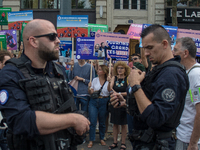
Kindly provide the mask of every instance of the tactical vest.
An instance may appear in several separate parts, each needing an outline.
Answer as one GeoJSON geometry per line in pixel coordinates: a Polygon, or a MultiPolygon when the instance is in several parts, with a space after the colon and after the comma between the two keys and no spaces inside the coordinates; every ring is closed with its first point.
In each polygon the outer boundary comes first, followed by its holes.
{"type": "MultiPolygon", "coordinates": [[[[74,102],[73,94],[64,77],[63,72],[57,64],[52,62],[54,67],[54,73],[56,77],[52,78],[49,77],[45,74],[42,76],[35,74],[31,67],[31,63],[29,59],[23,54],[19,59],[11,59],[5,64],[10,64],[15,66],[21,71],[25,78],[18,81],[20,86],[26,93],[28,101],[32,110],[36,110],[41,111],[52,113],[67,113],[76,111],[76,106],[74,102]]],[[[75,131],[71,128],[67,128],[69,129],[62,130],[52,134],[46,135],[37,135],[34,139],[28,140],[25,136],[21,135],[14,135],[12,134],[7,136],[12,136],[13,143],[8,143],[11,150],[21,149],[40,150],[66,150],[73,146],[77,146],[74,142],[75,135],[76,137],[75,131]]]]}
{"type": "MultiPolygon", "coordinates": [[[[174,66],[178,68],[185,74],[185,78],[187,85],[187,90],[189,87],[189,81],[187,76],[186,73],[184,66],[179,63],[180,62],[172,61],[168,61],[158,66],[155,66],[152,70],[152,71],[147,74],[145,78],[141,84],[143,90],[148,99],[152,100],[153,94],[151,90],[151,84],[155,79],[162,69],[169,66],[174,66]]],[[[171,118],[169,118],[165,124],[164,123],[163,127],[171,128],[175,128],[178,126],[179,122],[179,117],[180,119],[184,106],[185,102],[185,98],[184,101],[181,103],[179,105],[176,109],[174,113],[171,118]]],[[[139,115],[140,113],[134,96],[128,94],[127,97],[127,112],[131,115],[140,120],[139,115]]]]}

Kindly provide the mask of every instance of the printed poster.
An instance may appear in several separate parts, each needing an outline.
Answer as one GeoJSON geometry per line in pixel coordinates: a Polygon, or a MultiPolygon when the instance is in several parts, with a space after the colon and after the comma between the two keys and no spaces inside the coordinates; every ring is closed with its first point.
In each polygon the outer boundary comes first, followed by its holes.
{"type": "MultiPolygon", "coordinates": [[[[175,42],[177,38],[177,33],[178,27],[172,26],[162,25],[167,31],[168,32],[171,39],[171,47],[172,51],[175,45],[177,43],[175,42]]],[[[152,24],[143,24],[142,30],[147,27],[151,25],[152,24]]],[[[140,47],[142,44],[143,43],[140,43],[140,47]]]]}
{"type": "Polygon", "coordinates": [[[110,58],[110,57],[114,59],[121,58],[128,58],[129,56],[129,35],[120,34],[108,33],[96,32],[95,35],[95,54],[93,54],[97,57],[104,57],[105,59],[110,58]]]}
{"type": "Polygon", "coordinates": [[[8,27],[10,31],[12,29],[21,30],[22,26],[22,23],[27,23],[32,20],[33,20],[33,11],[31,10],[27,10],[29,11],[25,11],[9,12],[8,15],[8,27]]]}
{"type": "Polygon", "coordinates": [[[22,23],[21,34],[20,41],[23,42],[23,33],[24,29],[27,24],[28,23],[23,22],[25,23],[22,23]]]}
{"type": "Polygon", "coordinates": [[[8,25],[8,12],[11,12],[11,8],[0,8],[0,25],[8,25]]]}
{"type": "Polygon", "coordinates": [[[93,37],[95,37],[95,32],[108,32],[108,25],[98,24],[88,24],[88,36],[93,37]]]}
{"type": "Polygon", "coordinates": [[[7,35],[0,35],[0,50],[7,50],[6,36],[7,35]]]}
{"type": "Polygon", "coordinates": [[[57,15],[57,29],[58,37],[88,37],[88,15],[57,15]]]}
{"type": "Polygon", "coordinates": [[[17,34],[16,30],[2,30],[1,32],[0,30],[0,35],[5,35],[6,36],[7,50],[17,50],[17,34]]]}
{"type": "Polygon", "coordinates": [[[143,25],[141,24],[131,24],[127,33],[127,35],[129,35],[131,39],[141,40],[140,39],[140,34],[142,31],[142,29],[143,25]]]}
{"type": "Polygon", "coordinates": [[[71,61],[72,47],[72,41],[60,41],[59,48],[60,46],[60,51],[59,62],[70,62],[71,61]]]}
{"type": "Polygon", "coordinates": [[[94,37],[78,37],[76,43],[76,59],[98,59],[98,57],[96,57],[92,54],[94,54],[94,39],[95,41],[94,37]]]}
{"type": "Polygon", "coordinates": [[[178,29],[177,34],[177,38],[186,37],[191,37],[195,43],[197,48],[197,51],[196,56],[200,57],[200,31],[196,30],[181,29],[178,29]]]}

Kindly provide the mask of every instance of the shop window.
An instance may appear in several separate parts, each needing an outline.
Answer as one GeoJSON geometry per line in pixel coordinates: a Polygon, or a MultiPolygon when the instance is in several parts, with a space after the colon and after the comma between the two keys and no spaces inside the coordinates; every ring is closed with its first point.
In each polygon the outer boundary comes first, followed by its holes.
{"type": "Polygon", "coordinates": [[[123,9],[129,9],[129,0],[123,0],[123,9]]]}
{"type": "Polygon", "coordinates": [[[115,0],[114,10],[115,9],[120,9],[120,0],[115,0]]]}
{"type": "Polygon", "coordinates": [[[97,1],[93,0],[72,0],[72,9],[95,9],[96,8],[96,4],[94,3],[97,1]]]}
{"type": "Polygon", "coordinates": [[[190,0],[189,2],[189,6],[192,7],[199,7],[200,5],[200,0],[190,0]]]}
{"type": "MultiPolygon", "coordinates": [[[[177,7],[199,7],[200,5],[200,0],[177,0],[177,7]]],[[[167,0],[166,4],[168,5],[166,6],[172,6],[172,0],[167,0]]]]}
{"type": "Polygon", "coordinates": [[[146,9],[146,0],[140,0],[140,9],[146,9]]]}
{"type": "Polygon", "coordinates": [[[24,9],[59,9],[60,7],[59,8],[60,4],[60,0],[21,0],[21,8],[24,9]]]}
{"type": "Polygon", "coordinates": [[[140,9],[142,10],[146,10],[147,8],[147,0],[115,0],[114,3],[114,8],[117,9],[136,9],[140,10],[140,9]],[[122,6],[124,7],[119,7],[122,6]]]}
{"type": "Polygon", "coordinates": [[[132,0],[132,9],[137,9],[137,0],[132,0]]]}

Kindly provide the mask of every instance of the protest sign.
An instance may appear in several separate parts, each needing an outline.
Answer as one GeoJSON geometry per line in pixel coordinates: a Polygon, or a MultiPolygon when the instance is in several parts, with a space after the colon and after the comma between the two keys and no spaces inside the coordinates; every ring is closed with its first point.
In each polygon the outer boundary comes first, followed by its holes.
{"type": "Polygon", "coordinates": [[[181,29],[178,29],[177,34],[177,38],[186,37],[191,37],[195,43],[196,47],[197,47],[197,51],[196,56],[200,57],[200,31],[196,30],[181,29]]]}
{"type": "Polygon", "coordinates": [[[11,8],[0,8],[0,25],[8,25],[8,12],[11,12],[11,8]]]}
{"type": "Polygon", "coordinates": [[[0,50],[7,50],[6,37],[6,35],[0,35],[0,50]]]}
{"type": "Polygon", "coordinates": [[[93,37],[95,37],[95,32],[108,32],[108,25],[98,24],[88,24],[88,36],[93,37]]]}
{"type": "Polygon", "coordinates": [[[76,59],[99,59],[93,55],[94,49],[94,38],[92,37],[79,37],[78,39],[77,37],[76,46],[76,59]]]}
{"type": "Polygon", "coordinates": [[[70,62],[71,61],[72,49],[72,41],[60,41],[59,48],[60,46],[60,56],[62,57],[59,57],[59,62],[70,62]]]}
{"type": "Polygon", "coordinates": [[[86,15],[57,15],[57,29],[58,37],[88,37],[88,16],[86,15]]]}
{"type": "Polygon", "coordinates": [[[22,23],[27,23],[32,20],[33,20],[33,11],[31,10],[27,10],[29,11],[25,11],[9,12],[8,15],[8,27],[10,31],[12,29],[21,30],[22,26],[22,23]]]}
{"type": "Polygon", "coordinates": [[[17,50],[17,34],[16,30],[2,30],[1,32],[0,30],[0,35],[6,35],[7,50],[17,50]]]}
{"type": "Polygon", "coordinates": [[[23,22],[22,24],[21,31],[20,35],[21,33],[20,37],[20,41],[24,42],[23,41],[23,33],[24,29],[27,24],[28,23],[23,22]]]}
{"type": "Polygon", "coordinates": [[[104,57],[105,59],[110,58],[110,57],[115,59],[118,58],[128,58],[129,56],[129,35],[120,34],[108,33],[103,33],[101,32],[97,33],[96,31],[95,36],[95,47],[99,45],[100,47],[97,55],[97,50],[94,51],[96,51],[95,56],[98,57],[104,57]]]}
{"type": "Polygon", "coordinates": [[[141,40],[140,39],[140,34],[142,31],[142,26],[144,25],[140,24],[131,24],[127,33],[127,35],[129,35],[131,39],[141,40]]]}
{"type": "MultiPolygon", "coordinates": [[[[175,45],[177,43],[175,42],[177,37],[177,33],[178,27],[172,26],[162,25],[166,30],[168,33],[171,39],[171,47],[172,51],[175,45]]],[[[147,27],[151,25],[152,24],[143,24],[142,30],[147,27]]],[[[140,47],[142,45],[140,42],[140,47]]]]}

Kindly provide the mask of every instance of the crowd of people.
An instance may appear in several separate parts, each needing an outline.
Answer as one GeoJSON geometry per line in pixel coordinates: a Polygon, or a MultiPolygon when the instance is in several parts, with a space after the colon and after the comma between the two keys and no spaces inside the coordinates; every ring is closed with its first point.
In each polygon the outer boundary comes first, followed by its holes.
{"type": "Polygon", "coordinates": [[[173,52],[171,49],[171,40],[168,33],[162,26],[155,24],[144,29],[141,34],[142,42],[141,54],[132,54],[130,64],[120,60],[115,63],[108,62],[100,65],[98,61],[88,61],[81,59],[74,63],[73,59],[70,63],[71,67],[67,75],[64,67],[52,61],[58,59],[59,53],[59,46],[60,40],[58,39],[54,25],[49,21],[40,19],[34,19],[28,23],[23,32],[24,51],[19,58],[13,58],[9,52],[4,51],[0,51],[0,108],[3,117],[6,121],[7,130],[0,128],[0,137],[5,138],[4,134],[6,131],[7,137],[7,142],[0,144],[2,150],[8,149],[6,144],[12,150],[37,149],[54,150],[61,149],[72,150],[76,150],[78,145],[85,142],[86,132],[89,131],[89,135],[88,148],[95,148],[94,144],[97,125],[99,129],[100,144],[105,147],[109,122],[113,124],[113,144],[107,147],[109,150],[118,147],[118,136],[121,132],[121,141],[120,150],[126,150],[126,143],[127,133],[134,150],[143,150],[147,149],[152,150],[180,150],[185,149],[192,150],[196,150],[200,149],[200,132],[199,128],[200,120],[199,118],[200,112],[199,104],[200,100],[200,64],[195,61],[197,49],[193,40],[188,37],[177,39],[173,52]],[[67,81],[75,80],[78,84],[76,96],[72,93],[67,81]]]}

